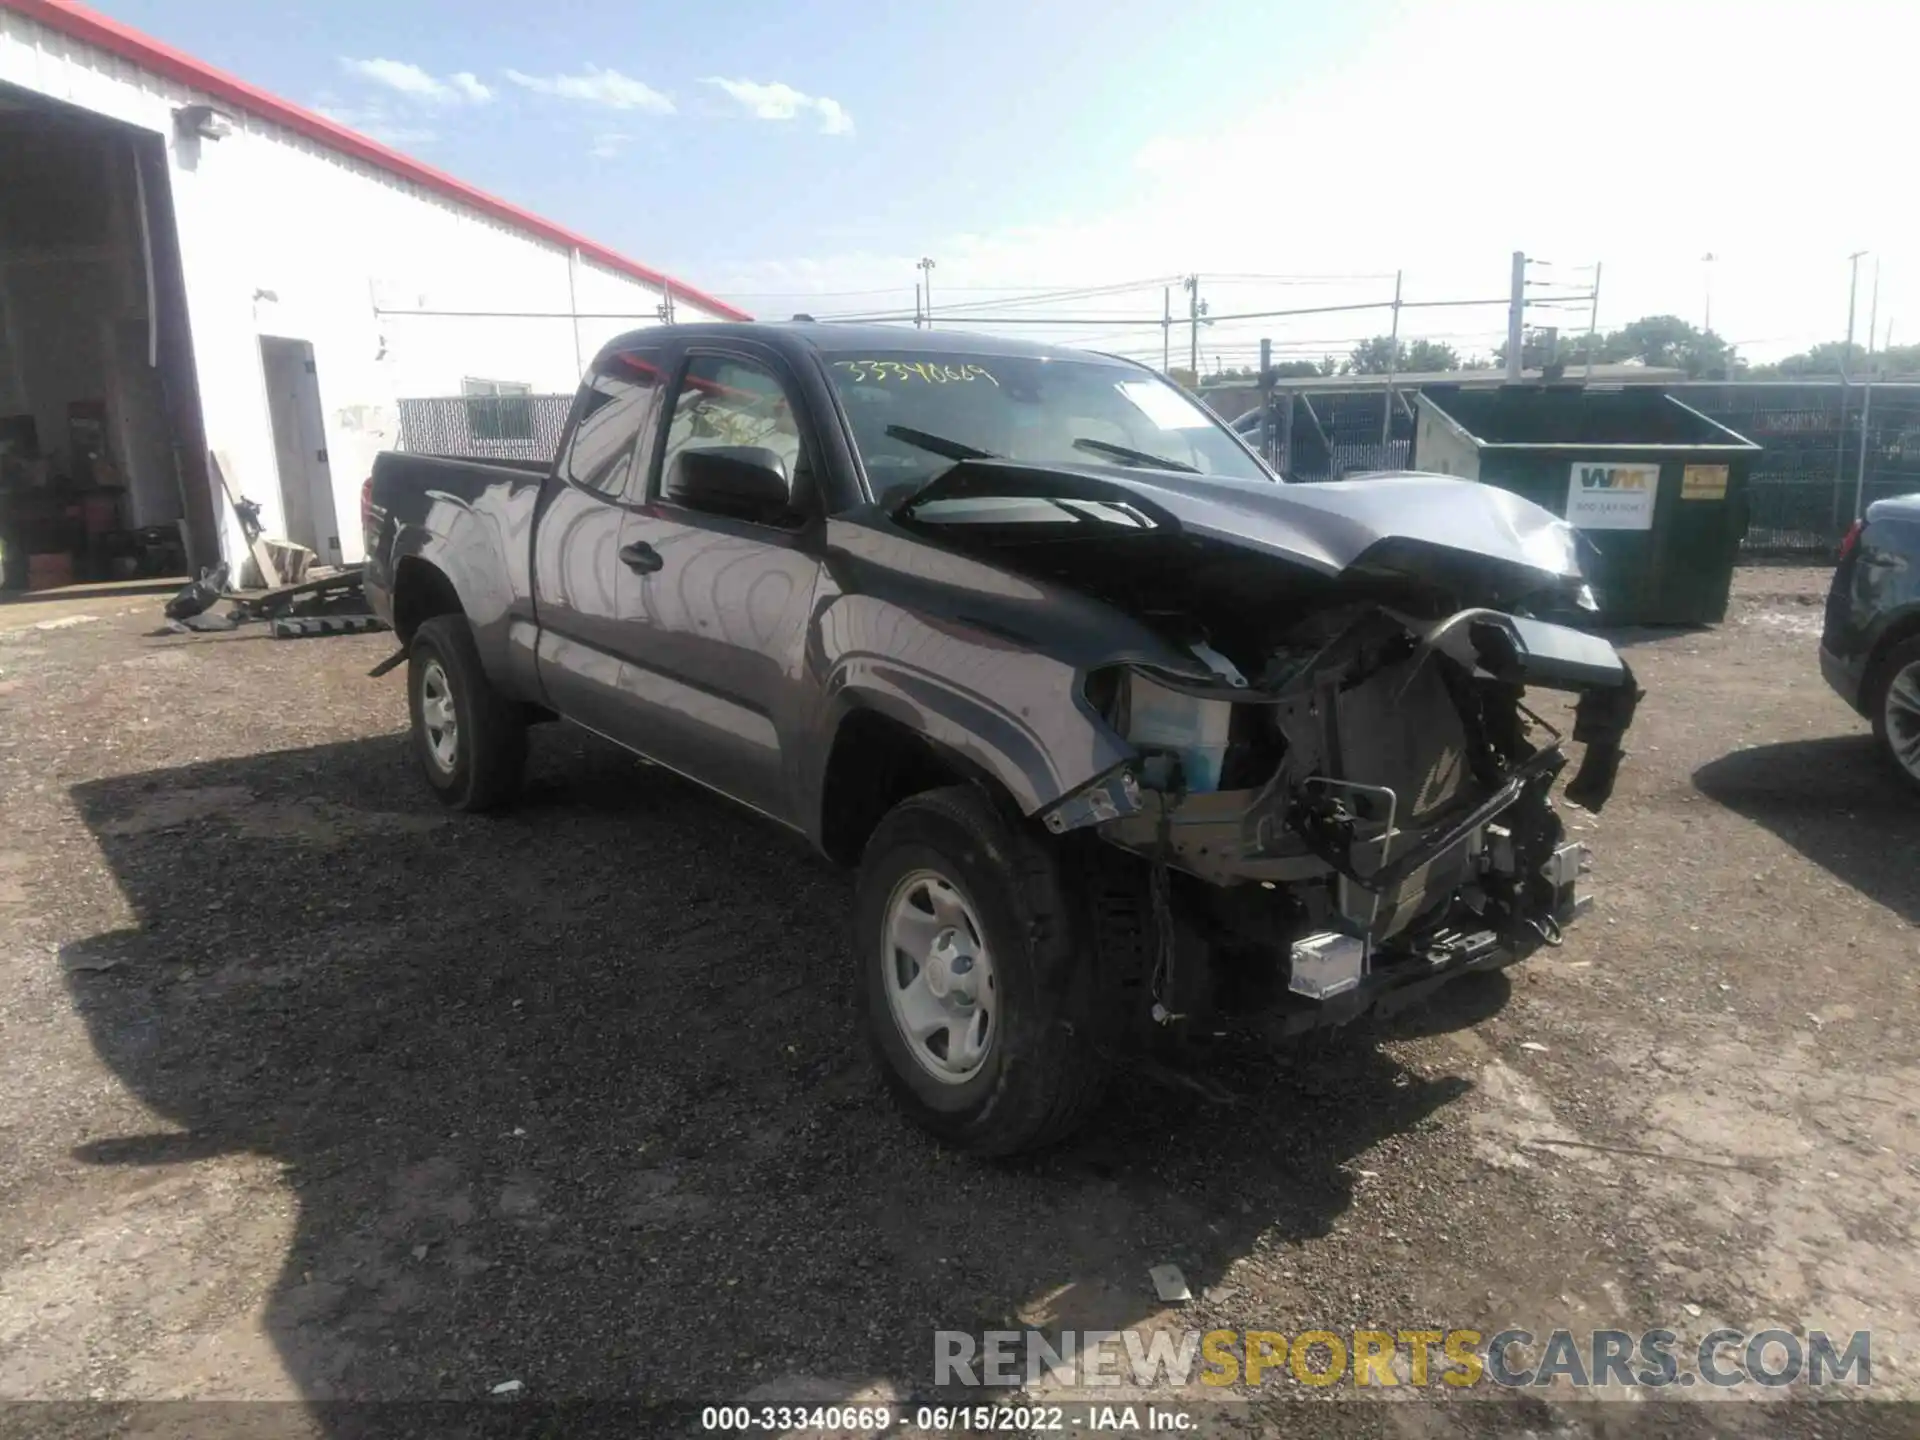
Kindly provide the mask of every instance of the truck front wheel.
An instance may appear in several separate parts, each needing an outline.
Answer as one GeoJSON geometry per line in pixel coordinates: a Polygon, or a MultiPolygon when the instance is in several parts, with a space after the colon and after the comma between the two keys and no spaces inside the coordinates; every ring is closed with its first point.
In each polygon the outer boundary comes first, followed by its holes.
{"type": "Polygon", "coordinates": [[[526,756],[526,723],[518,708],[502,698],[488,681],[464,615],[441,615],[420,624],[409,649],[409,700],[413,748],[423,774],[440,799],[452,809],[477,812],[494,808],[510,799],[518,788],[526,756]]]}
{"type": "Polygon", "coordinates": [[[976,786],[960,786],[921,793],[902,802],[883,818],[862,853],[855,912],[859,994],[871,1046],[894,1099],[916,1123],[949,1143],[981,1154],[1007,1154],[1044,1147],[1069,1135],[1098,1103],[1108,1071],[1096,1036],[1098,1008],[1090,946],[1084,940],[1071,884],[1053,845],[1004,816],[976,786]]]}

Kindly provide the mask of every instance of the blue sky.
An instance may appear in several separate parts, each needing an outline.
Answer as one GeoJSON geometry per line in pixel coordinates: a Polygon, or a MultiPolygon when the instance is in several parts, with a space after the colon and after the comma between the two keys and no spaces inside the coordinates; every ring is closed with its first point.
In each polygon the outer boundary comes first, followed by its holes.
{"type": "MultiPolygon", "coordinates": [[[[1138,288],[1073,304],[1072,314],[1143,316],[1140,331],[1086,331],[1157,357],[1162,282],[1199,271],[1214,314],[1385,298],[1402,270],[1409,299],[1498,297],[1514,247],[1553,262],[1537,272],[1560,293],[1582,293],[1603,261],[1602,325],[1661,310],[1702,319],[1710,287],[1715,328],[1757,359],[1787,352],[1844,328],[1847,252],[1874,248],[1884,265],[1881,323],[1907,309],[1906,338],[1920,338],[1920,191],[1889,176],[1920,25],[1902,0],[1829,0],[1817,10],[1719,0],[1615,0],[1606,6],[1517,0],[1240,0],[1171,6],[1163,0],[978,0],[916,4],[529,5],[523,0],[95,0],[110,14],[290,99],[322,109],[466,179],[762,313],[911,306],[915,258],[934,255],[936,303],[979,302],[1027,288],[1136,283],[1138,288]]],[[[1289,354],[1341,349],[1385,326],[1381,312],[1220,324],[1204,346],[1236,364],[1267,333],[1289,354]]],[[[1497,307],[1409,312],[1402,333],[1447,338],[1464,351],[1489,350],[1505,324],[1497,307]]],[[[1585,307],[1571,304],[1529,318],[1583,329],[1585,307]]]]}
{"type": "Polygon", "coordinates": [[[1247,50],[1286,50],[1296,66],[1359,41],[1380,5],[1358,4],[1300,26],[1308,7],[1250,4],[1219,7],[1220,24],[1202,23],[1206,8],[1130,0],[925,5],[733,3],[726,6],[527,4],[522,0],[333,0],[265,6],[246,0],[104,0],[107,12],[288,98],[337,113],[452,172],[646,260],[697,276],[752,262],[859,246],[904,252],[977,225],[982,205],[1015,227],[1096,205],[1127,177],[1127,157],[1171,126],[1221,126],[1272,83],[1264,68],[1241,63],[1247,50]],[[670,98],[674,113],[654,113],[634,90],[625,107],[540,93],[507,77],[585,76],[591,67],[615,72],[670,98]],[[790,120],[759,119],[711,78],[786,86],[842,106],[852,130],[828,135],[821,112],[803,105],[790,120]],[[345,63],[386,59],[442,79],[466,71],[493,93],[484,103],[410,95],[345,63]]]}

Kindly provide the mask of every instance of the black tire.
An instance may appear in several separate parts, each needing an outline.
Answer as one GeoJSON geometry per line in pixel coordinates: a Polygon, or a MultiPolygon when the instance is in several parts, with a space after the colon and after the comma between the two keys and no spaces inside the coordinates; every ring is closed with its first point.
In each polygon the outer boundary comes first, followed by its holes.
{"type": "Polygon", "coordinates": [[[1108,1073],[1092,952],[1059,847],[1005,814],[976,786],[960,786],[921,793],[900,803],[883,818],[865,848],[860,866],[854,915],[859,999],[870,1044],[894,1099],[911,1119],[943,1141],[979,1154],[1006,1155],[1055,1144],[1076,1129],[1099,1103],[1108,1073]],[[977,1073],[957,1082],[937,1080],[915,1056],[888,999],[889,969],[898,963],[886,929],[895,891],[928,870],[952,882],[977,920],[993,977],[994,1025],[977,1073]]]}
{"type": "Polygon", "coordinates": [[[1894,738],[1890,731],[1888,708],[1889,693],[1896,678],[1913,667],[1920,666],[1920,637],[1898,644],[1877,666],[1869,700],[1869,707],[1874,733],[1884,759],[1896,775],[1910,787],[1920,791],[1920,773],[1902,762],[1896,753],[1894,738]]]}
{"type": "Polygon", "coordinates": [[[523,773],[527,747],[526,724],[522,709],[501,697],[486,676],[467,620],[461,615],[439,615],[420,624],[409,648],[409,707],[414,753],[423,775],[443,803],[456,810],[479,813],[499,806],[515,796],[523,773]],[[443,762],[423,713],[423,692],[428,685],[450,697],[455,722],[450,765],[443,762]]]}

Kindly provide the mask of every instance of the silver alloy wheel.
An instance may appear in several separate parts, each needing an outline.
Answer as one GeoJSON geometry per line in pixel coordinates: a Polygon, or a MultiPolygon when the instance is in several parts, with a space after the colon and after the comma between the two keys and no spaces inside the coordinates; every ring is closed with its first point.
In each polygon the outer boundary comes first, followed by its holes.
{"type": "Polygon", "coordinates": [[[423,669],[420,687],[420,703],[421,719],[430,751],[437,766],[449,775],[454,770],[458,754],[458,723],[450,682],[442,664],[437,658],[430,658],[423,669]]]}
{"type": "Polygon", "coordinates": [[[1885,730],[1889,746],[1897,763],[1911,776],[1920,781],[1920,660],[1906,666],[1892,677],[1885,698],[1885,730]]]}
{"type": "Polygon", "coordinates": [[[931,869],[907,873],[895,886],[887,904],[883,926],[883,979],[893,1020],[915,1061],[932,1077],[945,1084],[962,1084],[980,1072],[997,1037],[997,1000],[993,967],[980,925],[969,902],[954,884],[931,869]]]}

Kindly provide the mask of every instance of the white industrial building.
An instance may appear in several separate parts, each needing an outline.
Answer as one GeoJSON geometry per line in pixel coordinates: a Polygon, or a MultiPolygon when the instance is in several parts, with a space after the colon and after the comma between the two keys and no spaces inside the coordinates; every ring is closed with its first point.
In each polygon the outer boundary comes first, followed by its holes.
{"type": "Polygon", "coordinates": [[[357,494],[377,450],[394,446],[400,398],[571,391],[592,351],[609,336],[665,315],[680,320],[742,317],[722,302],[66,0],[0,0],[0,488],[0,524],[47,526],[63,486],[91,530],[111,520],[123,533],[185,521],[188,559],[197,568],[246,553],[220,481],[261,506],[264,526],[338,564],[361,559],[357,494]]]}

